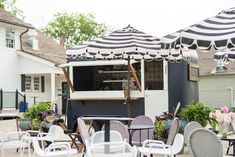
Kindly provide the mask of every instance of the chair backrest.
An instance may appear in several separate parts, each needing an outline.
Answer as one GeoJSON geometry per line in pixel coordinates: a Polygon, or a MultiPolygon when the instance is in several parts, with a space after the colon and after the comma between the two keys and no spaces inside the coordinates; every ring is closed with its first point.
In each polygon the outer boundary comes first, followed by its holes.
{"type": "Polygon", "coordinates": [[[30,133],[24,132],[10,132],[6,133],[6,134],[2,136],[0,145],[0,149],[19,148],[24,147],[29,147],[30,145],[31,138],[29,134],[30,133]]]}
{"type": "Polygon", "coordinates": [[[212,131],[202,128],[198,128],[200,129],[194,129],[196,130],[192,131],[189,137],[189,143],[191,150],[192,155],[196,157],[223,157],[223,148],[222,143],[215,133],[212,132],[212,131]]]}
{"type": "Polygon", "coordinates": [[[52,125],[49,129],[48,134],[51,134],[53,136],[54,140],[56,140],[63,136],[64,135],[64,131],[63,130],[60,126],[56,125],[52,125]]]}
{"type": "Polygon", "coordinates": [[[41,136],[43,135],[38,134],[38,137],[37,138],[33,138],[32,141],[33,146],[35,153],[39,155],[40,156],[44,156],[44,148],[45,150],[43,143],[43,141],[38,139],[39,136],[41,140],[41,136]],[[39,141],[41,141],[40,143],[39,145],[39,141]]]}
{"type": "Polygon", "coordinates": [[[169,132],[166,144],[171,145],[173,144],[175,137],[179,130],[179,119],[178,118],[174,118],[174,120],[172,122],[169,132]]]}
{"type": "Polygon", "coordinates": [[[83,144],[87,143],[84,141],[86,141],[90,142],[90,138],[89,134],[88,129],[83,119],[79,118],[77,120],[79,132],[80,132],[80,136],[81,136],[83,144]]]}
{"type": "MultiPolygon", "coordinates": [[[[141,116],[138,116],[132,121],[130,125],[148,125],[153,126],[153,122],[150,117],[143,115],[139,115],[141,116]]],[[[141,140],[142,142],[147,139],[152,139],[153,135],[153,129],[148,129],[150,130],[143,130],[141,132],[141,140]],[[149,138],[148,136],[148,132],[149,131],[149,138]]],[[[133,144],[138,143],[139,143],[140,139],[140,132],[141,131],[137,130],[133,133],[132,138],[132,142],[133,144]]]]}
{"type": "MultiPolygon", "coordinates": [[[[103,131],[99,131],[97,132],[96,132],[92,135],[91,140],[91,145],[94,144],[101,143],[105,142],[104,141],[105,132],[103,131]]],[[[123,142],[123,138],[121,134],[119,132],[112,130],[110,132],[110,142],[123,142]]]]}
{"type": "Polygon", "coordinates": [[[87,152],[88,150],[87,156],[90,157],[137,157],[137,151],[136,147],[131,147],[128,143],[124,142],[101,142],[103,143],[96,144],[92,147],[88,148],[87,152]]]}
{"type": "MultiPolygon", "coordinates": [[[[110,130],[114,130],[120,133],[123,139],[127,140],[125,141],[128,142],[129,140],[129,134],[127,126],[125,126],[122,122],[118,121],[110,121],[110,130]]],[[[104,126],[103,124],[102,130],[104,130],[104,126]]]]}
{"type": "Polygon", "coordinates": [[[172,146],[172,154],[177,154],[183,149],[184,143],[184,136],[183,135],[178,133],[177,135],[176,133],[175,139],[172,146]]]}
{"type": "Polygon", "coordinates": [[[203,128],[200,123],[192,121],[193,122],[190,122],[185,126],[184,131],[184,136],[185,142],[189,149],[189,145],[188,142],[190,133],[194,130],[198,128],[203,128]]]}

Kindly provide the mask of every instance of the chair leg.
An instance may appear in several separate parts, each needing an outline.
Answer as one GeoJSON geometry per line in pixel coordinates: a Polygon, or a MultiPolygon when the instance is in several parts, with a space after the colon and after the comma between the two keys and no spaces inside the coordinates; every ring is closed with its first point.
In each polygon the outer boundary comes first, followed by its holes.
{"type": "Polygon", "coordinates": [[[229,141],[228,147],[226,153],[227,156],[229,154],[229,150],[231,145],[231,141],[229,141]]]}

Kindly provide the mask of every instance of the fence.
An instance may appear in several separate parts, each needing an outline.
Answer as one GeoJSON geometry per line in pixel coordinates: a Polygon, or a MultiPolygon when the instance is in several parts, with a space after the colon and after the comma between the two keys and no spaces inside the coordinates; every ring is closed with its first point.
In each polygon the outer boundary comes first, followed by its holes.
{"type": "Polygon", "coordinates": [[[1,88],[0,90],[0,110],[1,110],[5,108],[16,109],[16,110],[19,109],[20,102],[22,105],[23,103],[23,111],[26,111],[26,96],[18,92],[18,90],[14,91],[3,91],[1,88]]]}

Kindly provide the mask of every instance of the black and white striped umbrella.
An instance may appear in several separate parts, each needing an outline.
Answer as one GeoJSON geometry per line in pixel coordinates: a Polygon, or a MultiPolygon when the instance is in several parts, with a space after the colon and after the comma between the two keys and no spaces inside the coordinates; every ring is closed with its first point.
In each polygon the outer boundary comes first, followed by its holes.
{"type": "Polygon", "coordinates": [[[223,51],[235,47],[235,8],[230,8],[232,9],[225,10],[221,12],[217,15],[213,17],[209,18],[206,19],[198,23],[187,28],[166,36],[162,38],[162,40],[165,44],[164,43],[163,48],[168,49],[176,49],[181,47],[185,47],[191,49],[199,49],[202,51],[208,51],[212,49],[216,51],[223,51]]]}
{"type": "Polygon", "coordinates": [[[104,37],[93,40],[82,45],[75,46],[67,50],[66,53],[68,59],[77,60],[91,59],[92,60],[104,60],[123,59],[127,59],[129,55],[131,60],[132,59],[138,60],[143,59],[149,60],[156,59],[160,60],[162,59],[173,60],[177,60],[186,59],[190,56],[186,53],[184,55],[181,51],[177,51],[171,52],[165,50],[161,51],[161,44],[160,39],[147,34],[134,28],[129,25],[124,28],[113,32],[104,37]]]}
{"type": "Polygon", "coordinates": [[[230,50],[225,52],[216,52],[214,55],[214,59],[217,60],[221,60],[228,61],[233,60],[234,62],[235,58],[235,49],[230,50]]]}

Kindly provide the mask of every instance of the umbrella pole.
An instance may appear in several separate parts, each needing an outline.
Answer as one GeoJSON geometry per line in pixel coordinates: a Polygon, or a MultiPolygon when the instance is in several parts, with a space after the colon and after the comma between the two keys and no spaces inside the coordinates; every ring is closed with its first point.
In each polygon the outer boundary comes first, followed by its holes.
{"type": "Polygon", "coordinates": [[[131,117],[131,109],[130,98],[131,100],[130,95],[130,56],[128,56],[128,68],[127,79],[128,83],[127,81],[128,86],[127,95],[127,103],[128,117],[131,117]]]}

